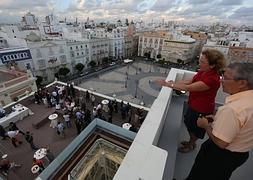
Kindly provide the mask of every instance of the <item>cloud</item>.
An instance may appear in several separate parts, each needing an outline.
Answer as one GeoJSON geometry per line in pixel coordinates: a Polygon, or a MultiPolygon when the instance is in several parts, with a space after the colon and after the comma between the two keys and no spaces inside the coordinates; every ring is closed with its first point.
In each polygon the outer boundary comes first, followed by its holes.
{"type": "Polygon", "coordinates": [[[223,5],[228,6],[226,5],[230,6],[237,5],[242,5],[244,1],[245,0],[222,0],[220,3],[220,5],[223,5]]]}
{"type": "Polygon", "coordinates": [[[211,0],[188,0],[188,3],[191,4],[196,5],[203,4],[207,4],[211,2],[211,0]]]}
{"type": "Polygon", "coordinates": [[[244,23],[248,22],[252,22],[253,16],[253,7],[244,7],[240,8],[235,11],[234,12],[233,14],[228,17],[228,19],[233,20],[240,21],[244,23]]]}
{"type": "Polygon", "coordinates": [[[124,19],[126,18],[138,20],[138,19],[147,20],[155,19],[159,20],[163,19],[168,20],[191,22],[197,21],[202,22],[224,21],[237,22],[241,20],[245,23],[252,24],[252,20],[248,17],[252,17],[252,11],[248,11],[248,9],[252,10],[253,4],[253,0],[63,0],[0,0],[0,22],[13,21],[19,21],[24,14],[30,11],[42,20],[47,15],[53,13],[58,16],[58,19],[62,19],[66,17],[69,20],[77,18],[80,20],[86,20],[88,16],[92,19],[104,20],[108,21],[118,19],[124,19]],[[248,14],[242,13],[242,9],[247,10],[248,14]],[[244,21],[240,16],[247,17],[244,21]]]}

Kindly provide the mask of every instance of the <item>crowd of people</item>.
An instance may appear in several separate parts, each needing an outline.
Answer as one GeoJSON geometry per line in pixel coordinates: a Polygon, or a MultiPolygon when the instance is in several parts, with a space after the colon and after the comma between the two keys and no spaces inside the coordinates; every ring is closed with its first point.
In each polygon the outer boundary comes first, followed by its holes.
{"type": "Polygon", "coordinates": [[[43,104],[47,107],[51,107],[60,110],[56,113],[62,114],[63,119],[59,118],[52,124],[49,126],[56,129],[57,134],[65,137],[65,128],[71,128],[74,124],[76,128],[78,134],[80,134],[82,130],[86,128],[89,123],[95,118],[98,118],[106,121],[112,123],[113,118],[116,114],[120,113],[121,117],[123,121],[127,118],[127,122],[132,124],[135,132],[136,132],[142,123],[145,117],[144,109],[138,109],[134,110],[129,103],[124,103],[122,100],[120,103],[115,100],[108,100],[107,109],[103,109],[104,104],[103,106],[102,102],[96,99],[95,95],[87,90],[84,94],[81,95],[77,93],[72,84],[66,86],[55,86],[51,91],[48,89],[41,89],[35,93],[35,102],[38,104],[43,104]]]}

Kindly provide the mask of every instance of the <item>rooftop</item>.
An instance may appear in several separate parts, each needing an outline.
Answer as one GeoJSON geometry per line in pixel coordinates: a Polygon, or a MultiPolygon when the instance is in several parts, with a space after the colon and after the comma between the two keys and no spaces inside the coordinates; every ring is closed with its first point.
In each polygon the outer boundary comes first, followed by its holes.
{"type": "MultiPolygon", "coordinates": [[[[175,96],[173,92],[170,88],[163,87],[160,92],[159,96],[155,100],[150,109],[145,119],[121,164],[113,179],[116,180],[142,179],[159,180],[169,180],[175,178],[180,180],[186,177],[193,163],[201,142],[199,141],[198,148],[192,152],[187,154],[181,154],[177,152],[179,142],[186,137],[186,130],[182,122],[185,106],[186,96],[175,96]]],[[[27,99],[22,102],[22,104],[28,107],[34,112],[34,116],[29,116],[24,120],[17,123],[21,129],[31,130],[35,135],[35,144],[43,147],[49,144],[54,154],[57,155],[76,137],[74,129],[67,129],[67,136],[64,140],[57,136],[55,132],[49,127],[49,122],[37,130],[33,129],[32,124],[33,119],[38,118],[42,116],[46,118],[56,110],[52,109],[48,109],[42,105],[35,104],[31,104],[31,100],[27,99]]],[[[14,159],[18,162],[26,162],[26,163],[23,168],[10,173],[10,178],[21,179],[32,179],[35,177],[31,175],[30,170],[31,164],[27,163],[27,162],[31,162],[32,152],[26,143],[17,148],[12,147],[11,142],[3,141],[1,149],[3,149],[10,154],[10,158],[14,159]]],[[[253,176],[253,173],[251,169],[253,165],[253,161],[252,150],[250,156],[246,163],[235,171],[230,179],[235,180],[251,180],[253,176]]],[[[193,76],[194,72],[172,68],[166,80],[174,80],[187,79],[193,76]]],[[[217,106],[222,105],[226,95],[220,89],[216,98],[217,106]]],[[[120,118],[114,118],[113,123],[120,126],[124,121],[120,120],[120,118]]],[[[108,97],[101,94],[102,98],[108,97]]]]}

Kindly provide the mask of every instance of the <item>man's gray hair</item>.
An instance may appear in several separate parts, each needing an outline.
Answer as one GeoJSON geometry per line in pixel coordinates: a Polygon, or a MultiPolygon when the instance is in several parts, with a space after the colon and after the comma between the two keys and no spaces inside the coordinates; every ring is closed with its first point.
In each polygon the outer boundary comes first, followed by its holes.
{"type": "Polygon", "coordinates": [[[235,72],[234,79],[239,80],[246,80],[248,83],[248,87],[249,85],[250,89],[253,89],[253,63],[231,63],[233,64],[229,64],[228,67],[230,69],[235,70],[235,72]]]}

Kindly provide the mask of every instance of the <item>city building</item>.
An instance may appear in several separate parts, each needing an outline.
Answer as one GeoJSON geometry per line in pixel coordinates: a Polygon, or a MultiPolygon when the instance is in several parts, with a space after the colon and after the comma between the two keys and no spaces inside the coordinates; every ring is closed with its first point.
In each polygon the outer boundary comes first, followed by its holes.
{"type": "Polygon", "coordinates": [[[4,68],[0,68],[0,102],[2,106],[6,106],[11,103],[15,101],[17,101],[21,98],[31,93],[31,92],[35,92],[37,91],[37,87],[35,82],[36,78],[34,78],[32,74],[29,70],[26,72],[16,71],[13,66],[13,68],[9,69],[4,68]]]}
{"type": "Polygon", "coordinates": [[[67,48],[67,45],[65,40],[49,40],[38,39],[34,38],[33,41],[27,41],[28,46],[31,52],[32,59],[34,67],[33,72],[35,76],[41,76],[43,79],[43,83],[48,83],[54,81],[56,75],[61,67],[66,67],[71,71],[72,71],[71,60],[70,56],[69,51],[67,48]]]}
{"type": "Polygon", "coordinates": [[[87,39],[85,42],[87,43],[89,51],[89,57],[90,61],[95,61],[97,65],[103,64],[105,62],[103,62],[105,58],[109,59],[109,47],[110,41],[106,38],[90,38],[92,39],[87,39]]]}
{"type": "Polygon", "coordinates": [[[194,39],[196,40],[195,44],[194,57],[196,57],[197,60],[198,58],[198,57],[202,51],[203,46],[207,43],[207,38],[208,38],[206,33],[202,32],[186,31],[184,32],[183,33],[183,34],[189,36],[194,39]]]}
{"type": "Polygon", "coordinates": [[[196,49],[197,44],[195,39],[194,39],[189,36],[185,36],[180,33],[175,32],[171,37],[167,37],[164,40],[163,47],[162,45],[161,57],[165,62],[180,63],[185,64],[191,62],[196,59],[196,55],[197,55],[196,51],[197,47],[196,49]]]}
{"type": "Polygon", "coordinates": [[[230,46],[228,52],[228,63],[239,62],[249,62],[253,63],[253,48],[249,48],[239,47],[230,46]]]}
{"type": "Polygon", "coordinates": [[[125,41],[124,40],[124,36],[123,29],[120,27],[116,27],[118,28],[112,29],[112,30],[107,32],[107,37],[109,40],[109,59],[113,60],[117,60],[125,58],[124,57],[124,45],[125,41]]]}
{"type": "MultiPolygon", "coordinates": [[[[10,69],[11,66],[15,67],[17,69],[22,71],[26,71],[28,69],[33,70],[34,66],[32,59],[31,53],[28,47],[11,47],[10,48],[6,48],[0,49],[0,57],[1,61],[0,62],[0,66],[4,66],[10,69]]],[[[7,42],[3,40],[5,43],[7,42]]]]}
{"type": "Polygon", "coordinates": [[[69,56],[71,60],[70,59],[73,70],[74,68],[75,70],[75,65],[79,63],[83,64],[85,67],[86,69],[88,66],[88,62],[90,61],[89,50],[88,43],[84,42],[85,41],[68,40],[67,41],[67,52],[69,52],[69,56]]]}
{"type": "Polygon", "coordinates": [[[166,37],[171,36],[169,35],[171,34],[166,31],[153,31],[149,32],[145,32],[141,34],[139,34],[138,54],[138,56],[143,56],[149,58],[156,59],[157,57],[157,55],[161,55],[164,41],[166,37]]]}

